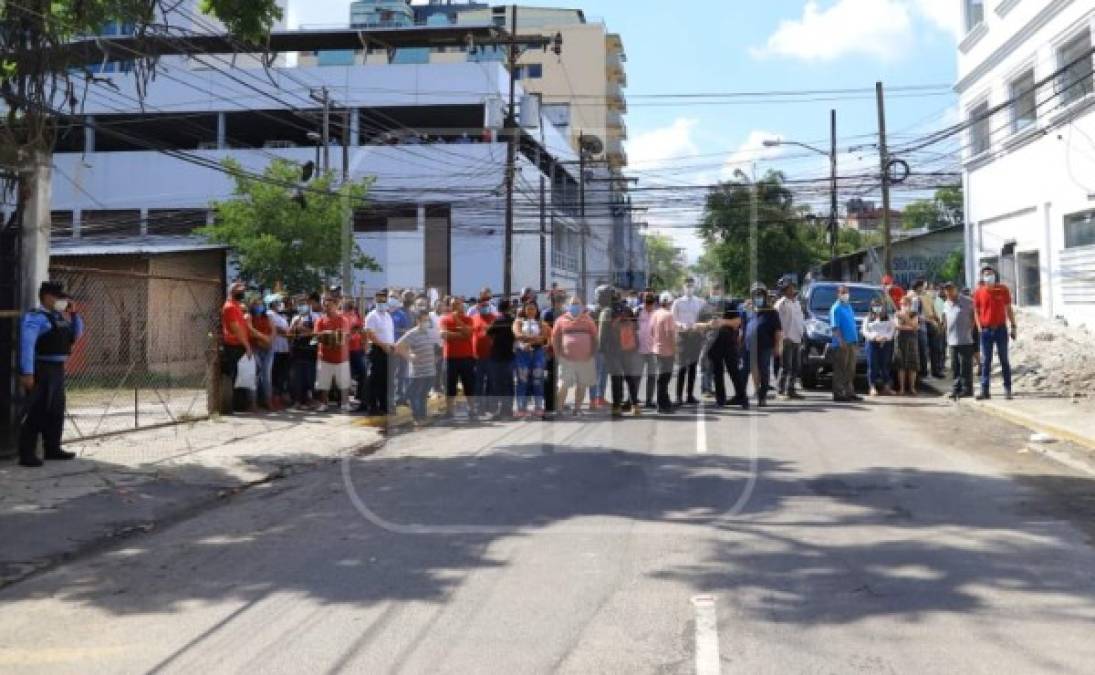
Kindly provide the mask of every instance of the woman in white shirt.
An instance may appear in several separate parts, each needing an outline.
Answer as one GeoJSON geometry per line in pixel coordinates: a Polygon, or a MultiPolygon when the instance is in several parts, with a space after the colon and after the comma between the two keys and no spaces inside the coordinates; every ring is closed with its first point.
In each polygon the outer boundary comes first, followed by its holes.
{"type": "Polygon", "coordinates": [[[867,344],[868,374],[871,396],[877,396],[881,393],[885,395],[894,395],[890,385],[892,381],[892,366],[894,351],[894,343],[897,327],[895,322],[890,316],[885,302],[881,297],[873,301],[870,314],[864,325],[863,332],[867,344]]]}

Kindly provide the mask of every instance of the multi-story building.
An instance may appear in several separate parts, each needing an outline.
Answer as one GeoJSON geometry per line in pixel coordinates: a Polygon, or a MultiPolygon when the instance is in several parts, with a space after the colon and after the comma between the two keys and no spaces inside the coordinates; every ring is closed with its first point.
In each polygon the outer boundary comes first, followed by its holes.
{"type": "Polygon", "coordinates": [[[1062,316],[1074,322],[1095,322],[1095,177],[1095,79],[1092,54],[1095,6],[1090,0],[954,0],[962,3],[966,34],[959,44],[957,90],[966,122],[963,143],[964,182],[967,199],[966,222],[967,273],[975,280],[980,263],[993,263],[1012,289],[1018,304],[1048,316],[1062,316]]]}
{"type": "MultiPolygon", "coordinates": [[[[864,232],[872,232],[881,230],[883,216],[883,210],[872,201],[866,201],[860,198],[855,198],[846,203],[846,217],[842,225],[848,229],[864,232]]],[[[892,229],[899,231],[902,229],[903,213],[899,210],[890,209],[890,221],[892,229]]]]}

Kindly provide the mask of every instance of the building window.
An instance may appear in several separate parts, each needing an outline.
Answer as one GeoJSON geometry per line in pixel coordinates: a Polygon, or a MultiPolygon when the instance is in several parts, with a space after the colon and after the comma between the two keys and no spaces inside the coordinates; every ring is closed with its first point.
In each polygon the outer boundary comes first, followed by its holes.
{"type": "Polygon", "coordinates": [[[1017,255],[1018,279],[1019,292],[1018,297],[1019,305],[1023,307],[1038,307],[1042,305],[1040,255],[1038,251],[1020,253],[1017,255]]]}
{"type": "Polygon", "coordinates": [[[969,114],[970,134],[970,143],[971,153],[975,157],[984,153],[990,149],[990,125],[991,117],[988,113],[989,106],[987,101],[979,104],[972,109],[969,114]]]}
{"type": "Polygon", "coordinates": [[[1086,30],[1057,49],[1057,55],[1058,66],[1062,71],[1058,76],[1058,88],[1063,106],[1078,100],[1093,92],[1093,64],[1091,38],[1090,32],[1086,30]]]}
{"type": "Polygon", "coordinates": [[[1067,215],[1064,220],[1065,248],[1073,248],[1095,246],[1095,211],[1088,211],[1082,213],[1067,215]]]}
{"type": "Polygon", "coordinates": [[[984,22],[984,0],[964,0],[965,8],[966,31],[969,32],[984,22]]]}
{"type": "Polygon", "coordinates": [[[1010,83],[1009,92],[1011,101],[1012,127],[1013,132],[1019,132],[1037,121],[1037,105],[1035,87],[1035,72],[1031,68],[1010,83]]]}
{"type": "Polygon", "coordinates": [[[528,79],[541,79],[543,76],[543,68],[542,64],[529,64],[517,67],[515,74],[515,78],[519,80],[528,79]]]}

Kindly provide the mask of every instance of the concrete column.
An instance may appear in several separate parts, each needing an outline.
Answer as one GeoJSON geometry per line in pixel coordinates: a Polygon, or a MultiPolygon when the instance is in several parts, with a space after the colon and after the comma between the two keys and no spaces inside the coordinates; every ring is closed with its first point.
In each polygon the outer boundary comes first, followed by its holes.
{"type": "Polygon", "coordinates": [[[41,152],[32,161],[31,165],[22,175],[25,193],[25,207],[22,224],[20,265],[23,282],[20,297],[24,308],[35,308],[38,302],[37,295],[40,283],[48,278],[49,256],[49,246],[51,230],[50,210],[51,206],[51,155],[41,152]]]}
{"type": "Polygon", "coordinates": [[[358,108],[350,108],[350,147],[356,147],[360,145],[360,112],[358,108]]]}
{"type": "Polygon", "coordinates": [[[1044,242],[1040,262],[1044,270],[1044,274],[1040,269],[1040,282],[1042,286],[1041,291],[1045,316],[1052,319],[1055,315],[1055,296],[1058,286],[1054,274],[1057,251],[1053,243],[1052,210],[1052,203],[1047,201],[1044,205],[1044,242]]]}
{"type": "Polygon", "coordinates": [[[91,154],[95,152],[95,137],[94,116],[88,115],[84,117],[84,154],[91,154]]]}
{"type": "Polygon", "coordinates": [[[148,236],[148,214],[149,212],[147,208],[142,208],[140,211],[140,236],[148,236]]]}
{"type": "Polygon", "coordinates": [[[216,140],[218,149],[223,150],[227,149],[227,118],[226,113],[220,111],[217,115],[217,136],[216,140]]]}
{"type": "Polygon", "coordinates": [[[81,238],[82,220],[82,210],[78,208],[73,208],[72,225],[72,238],[77,239],[81,238]]]}

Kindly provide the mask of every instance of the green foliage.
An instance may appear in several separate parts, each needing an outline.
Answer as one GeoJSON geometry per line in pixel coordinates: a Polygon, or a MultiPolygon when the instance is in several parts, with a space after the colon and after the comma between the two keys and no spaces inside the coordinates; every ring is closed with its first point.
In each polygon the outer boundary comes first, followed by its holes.
{"type": "Polygon", "coordinates": [[[903,229],[922,229],[935,230],[964,223],[964,198],[961,186],[939,188],[931,200],[917,200],[907,205],[904,210],[903,229]]]}
{"type": "Polygon", "coordinates": [[[682,285],[685,275],[685,267],[680,259],[676,245],[669,236],[658,234],[646,234],[645,239],[649,273],[649,285],[656,289],[676,289],[682,285]]]}
{"type": "MultiPolygon", "coordinates": [[[[305,208],[295,198],[294,184],[300,179],[300,167],[292,162],[277,159],[265,169],[261,180],[244,171],[238,162],[228,158],[223,164],[231,174],[235,183],[233,200],[212,203],[216,216],[215,223],[197,231],[212,241],[233,248],[243,277],[267,287],[274,287],[278,282],[295,291],[317,289],[341,275],[342,231],[345,208],[361,208],[373,180],[368,179],[341,187],[335,185],[332,172],[313,179],[305,192],[305,208]]],[[[355,269],[379,270],[378,264],[355,244],[351,254],[355,269]]]]}
{"type": "MultiPolygon", "coordinates": [[[[712,189],[708,195],[699,231],[707,248],[714,277],[723,279],[731,293],[744,295],[755,280],[771,284],[786,273],[804,274],[811,267],[830,256],[826,222],[808,220],[806,210],[795,206],[791,192],[784,185],[784,174],[772,170],[755,185],[757,200],[757,226],[755,230],[755,260],[752,250],[753,231],[751,217],[754,186],[743,173],[737,172],[734,178],[712,189]],[[751,273],[755,263],[756,275],[751,273]]],[[[852,245],[851,235],[842,234],[843,247],[852,245]]]]}
{"type": "Polygon", "coordinates": [[[282,12],[274,0],[202,0],[201,5],[202,12],[216,17],[225,24],[230,33],[246,41],[258,44],[263,43],[272,25],[282,18],[282,12]]]}
{"type": "Polygon", "coordinates": [[[959,248],[952,252],[942,264],[938,270],[937,278],[942,281],[951,281],[961,286],[965,284],[965,253],[963,249],[959,248]]]}

